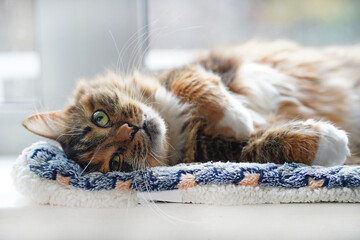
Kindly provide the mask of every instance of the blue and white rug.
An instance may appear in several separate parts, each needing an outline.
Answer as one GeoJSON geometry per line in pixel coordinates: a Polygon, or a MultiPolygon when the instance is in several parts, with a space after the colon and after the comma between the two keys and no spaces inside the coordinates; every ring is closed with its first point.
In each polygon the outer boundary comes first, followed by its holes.
{"type": "Polygon", "coordinates": [[[181,164],[169,167],[155,167],[128,173],[116,172],[110,172],[105,174],[97,172],[91,173],[84,173],[80,166],[71,160],[67,159],[63,151],[57,147],[44,142],[38,142],[24,150],[15,163],[12,172],[15,185],[20,192],[39,203],[55,205],[87,207],[119,207],[130,206],[151,201],[161,201],[185,203],[201,203],[223,205],[255,204],[266,203],[325,202],[360,202],[360,166],[339,166],[327,168],[316,166],[308,166],[300,164],[287,164],[279,165],[271,163],[264,164],[250,163],[213,162],[190,164],[181,164]]]}

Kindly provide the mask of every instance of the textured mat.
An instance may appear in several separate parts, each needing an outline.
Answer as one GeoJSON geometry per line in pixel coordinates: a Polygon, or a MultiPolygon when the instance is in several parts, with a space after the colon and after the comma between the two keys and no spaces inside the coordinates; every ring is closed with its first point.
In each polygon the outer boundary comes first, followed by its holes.
{"type": "Polygon", "coordinates": [[[328,168],[298,164],[288,164],[278,165],[271,163],[264,164],[250,163],[212,162],[186,165],[182,164],[170,167],[155,167],[129,173],[111,172],[105,174],[96,172],[92,173],[84,173],[80,166],[71,160],[67,159],[63,151],[57,147],[44,142],[38,142],[24,150],[15,162],[12,175],[17,189],[24,195],[39,203],[46,204],[68,206],[95,207],[117,207],[130,206],[149,201],[165,201],[187,203],[202,203],[222,205],[305,202],[360,202],[360,166],[339,166],[328,168]]]}

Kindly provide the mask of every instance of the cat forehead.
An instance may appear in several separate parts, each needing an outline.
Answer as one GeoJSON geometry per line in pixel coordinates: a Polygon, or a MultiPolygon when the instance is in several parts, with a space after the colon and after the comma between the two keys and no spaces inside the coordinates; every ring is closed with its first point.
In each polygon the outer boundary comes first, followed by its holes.
{"type": "Polygon", "coordinates": [[[120,113],[125,113],[131,109],[139,113],[143,112],[143,108],[141,102],[120,91],[114,89],[110,91],[103,91],[99,89],[98,90],[85,93],[80,96],[79,99],[71,104],[72,113],[73,112],[77,113],[77,115],[88,117],[98,110],[104,110],[110,116],[119,116],[120,113]]]}
{"type": "Polygon", "coordinates": [[[114,74],[110,74],[94,79],[90,81],[84,80],[78,82],[77,87],[74,92],[73,97],[70,101],[70,105],[76,107],[82,106],[86,108],[89,112],[102,108],[105,110],[109,110],[110,114],[117,111],[121,106],[128,105],[140,105],[136,103],[142,102],[142,96],[141,92],[133,81],[133,78],[121,78],[114,74]]]}
{"type": "Polygon", "coordinates": [[[104,81],[97,80],[93,81],[81,81],[74,92],[75,99],[81,100],[84,96],[87,97],[91,96],[94,98],[99,99],[103,98],[112,97],[136,98],[140,94],[136,94],[141,90],[136,82],[132,81],[119,80],[115,82],[116,81],[111,81],[104,79],[104,81]]]}
{"type": "Polygon", "coordinates": [[[98,103],[102,104],[104,103],[118,101],[124,101],[130,98],[126,91],[122,88],[118,86],[115,86],[107,85],[105,81],[104,85],[100,86],[95,86],[91,84],[87,86],[83,84],[81,84],[74,93],[73,98],[74,96],[74,102],[77,103],[83,104],[87,102],[98,103]]]}

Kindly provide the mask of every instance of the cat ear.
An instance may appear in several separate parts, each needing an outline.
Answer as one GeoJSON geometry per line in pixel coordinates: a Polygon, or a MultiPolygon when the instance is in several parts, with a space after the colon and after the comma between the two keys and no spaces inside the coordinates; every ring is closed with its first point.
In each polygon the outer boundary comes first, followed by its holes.
{"type": "Polygon", "coordinates": [[[65,125],[65,120],[69,115],[69,111],[67,110],[60,110],[58,111],[43,113],[32,115],[25,119],[22,124],[26,128],[30,131],[38,135],[52,139],[56,140],[60,135],[61,133],[61,129],[63,129],[65,125]]]}

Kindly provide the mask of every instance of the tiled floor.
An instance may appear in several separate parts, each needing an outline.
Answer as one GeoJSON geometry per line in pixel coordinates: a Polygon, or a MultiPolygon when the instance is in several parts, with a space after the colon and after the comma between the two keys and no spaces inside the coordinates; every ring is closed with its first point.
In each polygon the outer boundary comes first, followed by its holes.
{"type": "Polygon", "coordinates": [[[0,157],[0,239],[360,239],[360,204],[294,204],[235,206],[229,207],[186,204],[150,204],[133,208],[121,209],[91,209],[58,207],[43,205],[38,205],[18,194],[12,185],[10,175],[11,163],[16,157],[0,157]]]}

